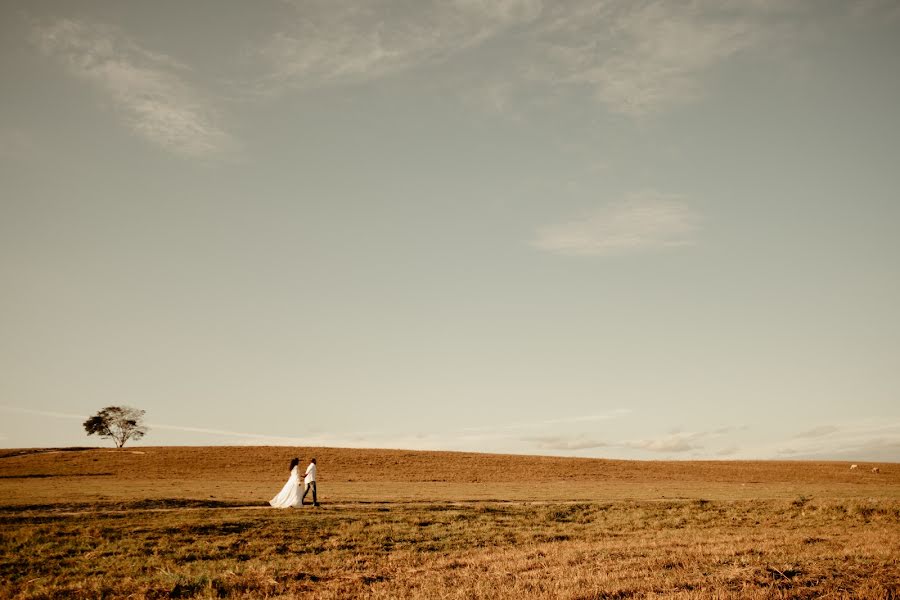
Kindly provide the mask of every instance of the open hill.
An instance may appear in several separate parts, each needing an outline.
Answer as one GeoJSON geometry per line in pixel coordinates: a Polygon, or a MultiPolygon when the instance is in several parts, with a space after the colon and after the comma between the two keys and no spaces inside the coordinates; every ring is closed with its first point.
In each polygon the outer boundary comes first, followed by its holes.
{"type": "Polygon", "coordinates": [[[264,447],[137,447],[121,451],[93,448],[0,451],[0,598],[325,598],[389,598],[580,599],[658,597],[691,599],[854,598],[877,600],[900,596],[900,464],[882,464],[877,475],[868,464],[852,471],[846,462],[656,462],[391,450],[264,447]],[[320,508],[270,509],[265,502],[283,486],[291,456],[320,461],[320,508]]]}
{"type": "Polygon", "coordinates": [[[868,463],[853,471],[844,462],[710,461],[633,461],[558,457],[368,449],[262,447],[137,447],[120,450],[88,448],[0,450],[0,504],[130,500],[152,498],[212,499],[233,502],[260,503],[275,493],[286,480],[289,458],[299,456],[304,463],[313,456],[318,459],[321,496],[324,502],[479,500],[540,501],[690,498],[788,498],[802,495],[835,497],[900,496],[900,464],[879,464],[880,474],[871,473],[868,463]]]}

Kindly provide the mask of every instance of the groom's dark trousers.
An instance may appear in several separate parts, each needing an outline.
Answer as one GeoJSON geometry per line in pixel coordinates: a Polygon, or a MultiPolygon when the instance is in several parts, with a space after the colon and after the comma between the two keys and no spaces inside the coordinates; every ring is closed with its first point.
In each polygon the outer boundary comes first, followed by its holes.
{"type": "Polygon", "coordinates": [[[301,499],[301,504],[303,504],[308,493],[312,491],[313,504],[318,506],[317,498],[316,481],[313,481],[306,485],[305,490],[301,499]]]}

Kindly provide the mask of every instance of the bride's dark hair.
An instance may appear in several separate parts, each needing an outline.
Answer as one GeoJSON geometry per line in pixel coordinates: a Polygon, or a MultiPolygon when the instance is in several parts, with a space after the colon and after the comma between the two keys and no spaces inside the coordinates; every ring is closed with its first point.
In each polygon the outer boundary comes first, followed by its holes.
{"type": "Polygon", "coordinates": [[[299,465],[299,458],[293,458],[290,463],[289,470],[290,472],[295,466],[299,465]]]}

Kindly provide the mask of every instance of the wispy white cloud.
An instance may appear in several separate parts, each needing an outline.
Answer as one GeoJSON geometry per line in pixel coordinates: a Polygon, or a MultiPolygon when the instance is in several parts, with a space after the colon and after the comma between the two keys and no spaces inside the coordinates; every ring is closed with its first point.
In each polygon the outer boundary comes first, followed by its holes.
{"type": "MultiPolygon", "coordinates": [[[[197,436],[204,436],[204,443],[223,443],[243,445],[316,446],[360,448],[387,448],[433,450],[491,451],[502,451],[504,443],[511,441],[507,433],[492,431],[471,431],[429,432],[413,434],[373,431],[351,432],[330,432],[312,431],[294,435],[283,435],[153,422],[147,422],[150,433],[144,442],[152,441],[152,431],[165,431],[188,434],[188,443],[197,443],[197,436]]],[[[86,415],[0,404],[0,412],[29,415],[48,418],[83,421],[87,419],[86,415]]]]}
{"type": "Polygon", "coordinates": [[[543,421],[511,424],[509,428],[471,428],[458,432],[433,433],[410,436],[385,435],[369,432],[354,438],[345,436],[340,438],[324,436],[320,439],[310,438],[305,445],[338,445],[352,447],[387,447],[421,449],[445,449],[475,451],[574,453],[585,451],[600,451],[607,455],[639,457],[647,454],[662,457],[688,456],[692,458],[791,459],[843,460],[900,462],[900,424],[892,423],[861,422],[839,426],[833,432],[825,433],[825,428],[817,428],[823,435],[811,437],[794,436],[786,442],[768,446],[753,446],[752,437],[736,434],[751,431],[747,425],[690,431],[672,430],[660,435],[628,439],[614,438],[617,429],[608,429],[601,435],[597,431],[565,432],[551,419],[543,421]]]}
{"type": "MultiPolygon", "coordinates": [[[[692,451],[703,453],[706,449],[702,441],[724,435],[716,431],[702,431],[690,432],[674,431],[658,437],[630,440],[619,440],[611,439],[607,436],[600,438],[593,434],[582,433],[559,433],[535,435],[520,437],[521,441],[531,444],[540,450],[570,451],[587,450],[600,448],[636,450],[661,454],[679,454],[692,451]]],[[[737,453],[737,448],[727,450],[729,454],[737,453]]]]}
{"type": "Polygon", "coordinates": [[[721,456],[731,455],[738,452],[738,448],[733,445],[716,450],[707,448],[710,442],[729,434],[745,428],[725,427],[714,430],[689,432],[674,430],[660,436],[640,439],[624,440],[611,439],[607,436],[601,439],[592,434],[582,433],[560,433],[525,436],[520,439],[542,450],[569,450],[573,451],[602,448],[634,450],[659,454],[681,454],[687,452],[693,452],[703,455],[715,454],[721,456]]]}
{"type": "Polygon", "coordinates": [[[612,446],[608,442],[583,435],[570,436],[562,435],[546,435],[544,436],[534,436],[521,438],[524,441],[532,443],[538,448],[542,450],[573,450],[571,451],[601,448],[612,446]]]}
{"type": "Polygon", "coordinates": [[[765,18],[770,8],[761,4],[728,5],[721,2],[703,1],[676,3],[659,0],[650,2],[617,2],[560,4],[544,25],[542,39],[548,60],[532,70],[533,77],[557,84],[583,86],[611,111],[638,117],[691,101],[701,96],[701,76],[717,65],[722,64],[740,52],[763,43],[771,31],[765,18]]]}
{"type": "Polygon", "coordinates": [[[424,64],[441,62],[459,52],[475,47],[505,29],[535,19],[541,12],[541,0],[455,0],[447,2],[426,1],[403,4],[382,0],[362,3],[343,0],[295,0],[287,3],[296,10],[284,26],[256,50],[268,67],[270,75],[263,85],[276,88],[295,87],[306,88],[332,84],[344,84],[364,82],[401,72],[424,64]]]}
{"type": "Polygon", "coordinates": [[[831,425],[825,425],[819,426],[813,428],[796,434],[795,438],[817,438],[831,434],[840,431],[838,427],[831,425]]]}
{"type": "Polygon", "coordinates": [[[533,245],[543,250],[559,254],[577,256],[605,256],[664,249],[693,244],[700,219],[681,196],[667,195],[651,190],[629,195],[622,201],[605,206],[594,212],[581,218],[563,223],[545,226],[539,229],[533,245]]]}
{"type": "Polygon", "coordinates": [[[848,17],[867,22],[892,22],[900,18],[900,5],[890,0],[861,0],[825,9],[814,1],[782,2],[771,0],[693,0],[689,2],[609,0],[571,0],[567,2],[549,3],[523,39],[528,41],[514,56],[520,61],[504,69],[507,87],[521,87],[530,83],[543,84],[556,94],[562,89],[585,91],[610,112],[640,119],[700,100],[709,93],[708,79],[717,69],[751,52],[778,61],[827,30],[841,28],[848,17]]]}
{"type": "MultiPolygon", "coordinates": [[[[547,3],[537,0],[424,0],[410,3],[382,0],[361,3],[348,0],[287,0],[288,12],[282,26],[250,50],[268,72],[258,86],[263,93],[374,81],[425,66],[432,67],[454,60],[478,60],[478,69],[464,69],[470,78],[453,82],[455,92],[469,105],[516,119],[543,103],[535,99],[587,94],[599,108],[638,119],[701,99],[708,93],[707,77],[721,66],[748,52],[766,52],[800,43],[801,32],[830,11],[817,10],[814,2],[790,2],[723,0],[694,0],[689,2],[610,0],[575,0],[547,3]]],[[[898,12],[889,0],[862,0],[836,12],[864,14],[867,19],[898,12]]]]}
{"type": "Polygon", "coordinates": [[[530,421],[509,422],[495,425],[471,427],[465,428],[462,432],[505,431],[510,431],[527,429],[544,428],[550,426],[568,424],[577,424],[601,422],[624,417],[632,413],[630,409],[621,408],[603,412],[563,417],[555,417],[530,421]]]}
{"type": "Polygon", "coordinates": [[[49,25],[35,27],[33,40],[43,52],[59,61],[72,75],[90,82],[103,92],[128,126],[139,136],[172,152],[189,157],[209,157],[235,148],[234,140],[217,124],[216,111],[211,102],[184,77],[189,68],[167,56],[147,50],[116,28],[77,20],[63,19],[49,25]]]}
{"type": "Polygon", "coordinates": [[[632,409],[620,408],[606,412],[568,417],[560,417],[548,419],[542,422],[543,425],[551,425],[569,423],[581,423],[603,421],[624,417],[632,413],[632,409]]]}
{"type": "Polygon", "coordinates": [[[822,425],[794,435],[792,439],[778,444],[773,453],[775,457],[862,460],[900,461],[900,423],[869,420],[862,420],[838,425],[822,425]]]}
{"type": "MultiPolygon", "coordinates": [[[[282,436],[198,427],[157,423],[147,423],[147,427],[151,430],[162,430],[193,433],[216,436],[243,438],[252,439],[264,443],[279,445],[296,445],[300,443],[301,437],[282,436]]],[[[21,407],[8,405],[0,405],[0,411],[14,413],[68,420],[86,420],[88,415],[70,413],[21,407]]]]}
{"type": "Polygon", "coordinates": [[[703,432],[698,432],[688,433],[680,432],[669,434],[660,438],[644,439],[623,442],[623,446],[635,449],[661,453],[681,453],[694,450],[700,450],[704,447],[698,442],[709,434],[703,432]]]}
{"type": "Polygon", "coordinates": [[[234,438],[234,443],[242,445],[326,446],[331,447],[366,448],[437,449],[477,449],[480,441],[497,439],[495,437],[467,432],[448,434],[434,433],[402,434],[373,431],[355,432],[328,432],[314,431],[290,436],[190,426],[155,423],[148,423],[149,429],[178,432],[223,438],[234,438]]]}
{"type": "Polygon", "coordinates": [[[736,455],[740,451],[740,447],[736,445],[731,445],[720,449],[715,452],[716,456],[723,457],[727,457],[736,455]]]}
{"type": "Polygon", "coordinates": [[[0,405],[0,411],[46,417],[65,419],[75,419],[86,420],[88,416],[62,412],[42,410],[8,405],[0,405]]]}
{"type": "Polygon", "coordinates": [[[633,440],[628,440],[621,443],[622,447],[658,453],[677,454],[688,452],[694,452],[702,456],[731,456],[738,453],[740,449],[737,445],[732,443],[725,446],[720,446],[722,439],[727,437],[727,441],[731,441],[735,433],[749,430],[747,425],[722,427],[710,430],[686,431],[675,429],[662,436],[633,440]]]}
{"type": "MultiPolygon", "coordinates": [[[[608,421],[629,414],[627,408],[605,413],[505,424],[501,426],[469,428],[460,431],[426,432],[414,434],[374,431],[352,432],[306,432],[296,435],[280,435],[162,423],[148,423],[150,430],[177,432],[212,438],[212,443],[248,445],[317,446],[359,448],[394,448],[428,450],[451,450],[481,452],[541,452],[564,453],[603,449],[614,455],[623,450],[675,456],[689,453],[695,457],[738,457],[744,459],[804,459],[900,462],[900,423],[866,420],[838,425],[823,425],[795,434],[785,441],[765,446],[736,445],[733,433],[749,430],[746,426],[699,431],[673,430],[659,436],[621,440],[590,433],[543,433],[548,429],[565,425],[608,421]]],[[[14,413],[67,420],[84,421],[86,415],[0,404],[0,412],[14,413]]],[[[188,443],[196,443],[196,437],[189,436],[188,443]]]]}
{"type": "Polygon", "coordinates": [[[154,423],[148,423],[148,427],[152,430],[158,430],[182,432],[222,437],[235,438],[242,438],[246,441],[251,441],[255,444],[282,445],[304,445],[304,438],[297,436],[283,436],[227,430],[188,426],[154,423]]]}
{"type": "Polygon", "coordinates": [[[561,89],[586,89],[611,111],[639,117],[700,97],[700,76],[743,50],[762,44],[772,30],[765,18],[772,8],[762,3],[734,3],[730,8],[710,0],[687,3],[577,0],[545,4],[538,0],[458,0],[447,2],[427,0],[401,6],[388,0],[365,2],[296,0],[286,3],[295,9],[282,28],[254,50],[271,73],[262,86],[269,89],[304,88],[371,81],[423,65],[440,63],[513,31],[503,42],[516,48],[496,60],[487,77],[459,91],[464,100],[493,112],[517,116],[517,103],[535,95],[517,93],[521,87],[538,85],[537,93],[556,94],[561,89]]]}

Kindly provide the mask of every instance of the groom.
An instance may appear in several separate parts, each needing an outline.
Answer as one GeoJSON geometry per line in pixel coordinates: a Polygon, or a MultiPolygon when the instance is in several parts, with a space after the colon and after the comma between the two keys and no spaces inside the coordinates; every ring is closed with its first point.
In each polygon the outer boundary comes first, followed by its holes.
{"type": "Polygon", "coordinates": [[[316,479],[316,474],[317,470],[316,463],[316,459],[312,457],[311,461],[306,470],[305,477],[305,490],[301,498],[301,505],[305,505],[305,498],[308,492],[312,491],[313,505],[317,507],[320,505],[317,500],[316,479]]]}

